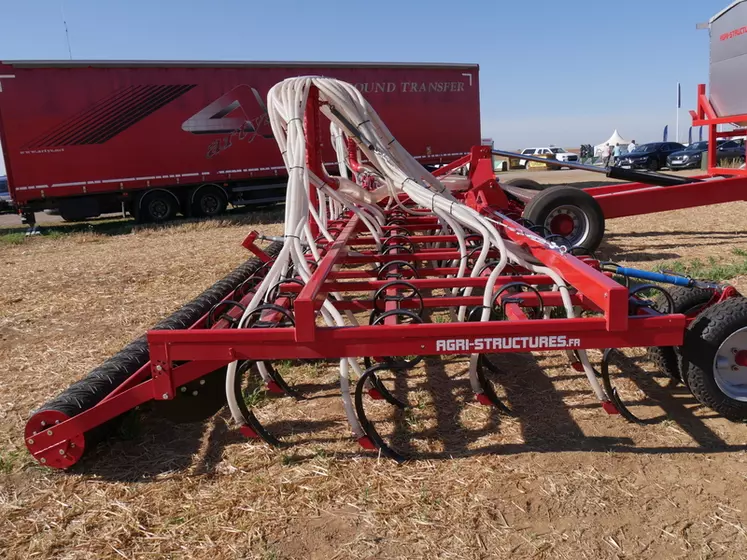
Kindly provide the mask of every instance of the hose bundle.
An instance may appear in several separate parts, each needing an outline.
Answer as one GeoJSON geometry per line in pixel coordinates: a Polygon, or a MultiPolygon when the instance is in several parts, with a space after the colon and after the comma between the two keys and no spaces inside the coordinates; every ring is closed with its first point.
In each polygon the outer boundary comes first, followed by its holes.
{"type": "MultiPolygon", "coordinates": [[[[265,299],[269,290],[293,269],[305,284],[311,275],[304,246],[309,247],[314,261],[320,258],[310,224],[312,219],[325,239],[332,241],[333,236],[327,228],[328,222],[345,210],[357,216],[374,239],[377,251],[381,250],[385,215],[378,203],[388,198],[388,208],[396,207],[403,213],[419,215],[435,215],[441,225],[440,233],[453,233],[457,237],[460,256],[457,277],[466,276],[468,254],[466,237],[478,235],[483,241],[470,276],[481,274],[490,253],[497,251],[500,257],[492,266],[485,288],[481,321],[489,321],[494,285],[508,263],[521,266],[535,273],[549,275],[560,292],[567,317],[575,317],[567,285],[560,275],[539,263],[532,255],[501,235],[499,228],[517,226],[497,211],[491,219],[455,199],[447,188],[400,145],[376,113],[353,85],[329,78],[315,77],[288,78],[275,86],[268,93],[267,105],[274,136],[282,153],[289,177],[287,193],[284,242],[275,262],[244,313],[240,327],[265,299]],[[318,90],[318,108],[331,122],[331,135],[340,168],[340,177],[317,176],[307,165],[307,144],[316,140],[305,135],[312,132],[304,129],[308,110],[318,110],[308,104],[311,88],[318,90]],[[354,174],[363,172],[375,175],[380,188],[368,191],[347,179],[348,169],[354,174]],[[399,201],[402,193],[423,210],[406,207],[399,201]],[[368,161],[365,168],[350,158],[351,153],[362,154],[368,161]],[[311,202],[315,197],[320,202],[316,209],[311,202]]],[[[355,358],[343,358],[340,362],[340,378],[344,407],[354,435],[360,438],[364,433],[356,417],[349,389],[349,372],[351,368],[361,376],[361,369],[355,358]]],[[[246,423],[235,387],[237,363],[229,364],[226,386],[228,402],[234,419],[241,424],[246,423]]],[[[344,320],[329,298],[337,295],[331,294],[322,304],[321,315],[328,326],[345,326],[344,320]]],[[[605,395],[584,352],[578,352],[589,382],[599,399],[604,401],[605,395]]],[[[471,356],[470,373],[473,387],[478,393],[482,390],[477,376],[478,354],[471,356]]],[[[459,320],[465,320],[466,307],[459,311],[459,320]]],[[[468,288],[463,295],[469,295],[473,289],[468,288]]],[[[561,249],[546,242],[549,248],[561,249]]]]}

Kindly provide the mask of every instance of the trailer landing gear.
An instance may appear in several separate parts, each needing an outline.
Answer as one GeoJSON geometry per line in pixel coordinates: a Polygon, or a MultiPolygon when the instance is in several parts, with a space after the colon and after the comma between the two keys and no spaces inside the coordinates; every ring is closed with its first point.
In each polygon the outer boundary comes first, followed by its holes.
{"type": "Polygon", "coordinates": [[[25,234],[27,237],[30,236],[41,235],[37,223],[36,225],[35,212],[28,210],[22,210],[21,216],[22,224],[26,224],[28,228],[25,234]]]}

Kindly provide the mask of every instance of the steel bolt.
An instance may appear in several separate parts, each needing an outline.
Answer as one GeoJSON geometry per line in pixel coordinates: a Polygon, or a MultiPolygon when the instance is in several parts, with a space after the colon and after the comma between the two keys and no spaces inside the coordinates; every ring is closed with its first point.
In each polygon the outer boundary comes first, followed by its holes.
{"type": "Polygon", "coordinates": [[[731,366],[732,371],[738,371],[739,369],[740,368],[736,365],[732,365],[734,366],[731,366]]]}
{"type": "Polygon", "coordinates": [[[163,369],[161,365],[157,365],[156,368],[157,371],[162,371],[163,369]]]}
{"type": "Polygon", "coordinates": [[[732,354],[736,355],[738,353],[738,349],[736,348],[732,348],[731,350],[732,354]]]}
{"type": "Polygon", "coordinates": [[[46,426],[46,422],[45,421],[41,421],[40,423],[41,427],[45,427],[46,426]]]}
{"type": "Polygon", "coordinates": [[[52,430],[47,430],[46,434],[49,436],[52,436],[53,434],[52,430]]]}
{"type": "Polygon", "coordinates": [[[206,382],[205,379],[200,379],[200,382],[199,380],[200,385],[205,385],[206,382]]]}
{"type": "Polygon", "coordinates": [[[197,396],[199,394],[197,390],[194,390],[192,393],[193,396],[197,396]]]}
{"type": "Polygon", "coordinates": [[[168,393],[164,393],[162,396],[162,397],[164,400],[168,400],[169,396],[168,393]]]}
{"type": "Polygon", "coordinates": [[[65,455],[65,451],[64,449],[60,449],[59,452],[60,455],[65,455]]]}
{"type": "Polygon", "coordinates": [[[33,438],[29,438],[28,440],[28,444],[33,446],[34,442],[33,438]]]}
{"type": "Polygon", "coordinates": [[[71,448],[75,448],[76,446],[75,444],[71,442],[70,445],[71,448]]]}
{"type": "Polygon", "coordinates": [[[40,457],[40,461],[43,465],[44,464],[47,462],[46,458],[42,457],[41,459],[40,457]]]}
{"type": "Polygon", "coordinates": [[[186,386],[182,386],[181,388],[181,392],[185,392],[187,391],[187,387],[186,386]]]}

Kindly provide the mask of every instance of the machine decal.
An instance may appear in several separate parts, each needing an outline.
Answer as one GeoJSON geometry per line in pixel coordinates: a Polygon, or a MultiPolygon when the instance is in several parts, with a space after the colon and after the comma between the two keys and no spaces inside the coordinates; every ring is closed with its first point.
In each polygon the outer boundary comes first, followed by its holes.
{"type": "Polygon", "coordinates": [[[581,340],[574,338],[569,338],[563,334],[555,336],[520,336],[514,337],[480,338],[474,340],[464,339],[441,339],[436,341],[436,352],[456,352],[461,351],[476,352],[502,350],[536,350],[566,348],[576,348],[581,347],[581,340]]]}

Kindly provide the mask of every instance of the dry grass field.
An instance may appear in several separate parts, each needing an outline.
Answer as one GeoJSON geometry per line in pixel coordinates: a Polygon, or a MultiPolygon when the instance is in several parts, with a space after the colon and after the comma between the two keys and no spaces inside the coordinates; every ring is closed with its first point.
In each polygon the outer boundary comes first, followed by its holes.
{"type": "MultiPolygon", "coordinates": [[[[371,558],[558,558],[573,559],[747,558],[747,426],[726,421],[701,408],[682,387],[671,388],[651,368],[642,349],[629,350],[621,363],[620,391],[637,415],[660,420],[649,426],[632,425],[601,410],[582,375],[570,368],[564,355],[553,353],[496,357],[504,374],[495,380],[516,416],[503,416],[473,401],[462,358],[433,358],[396,381],[395,391],[413,406],[395,418],[387,404],[371,403],[371,413],[416,459],[400,465],[356,448],[344,421],[334,367],[277,365],[311,399],[298,403],[281,398],[258,398],[258,416],[290,445],[277,450],[240,437],[225,410],[203,424],[174,425],[144,409],[121,437],[99,446],[69,473],[40,468],[25,451],[21,431],[30,412],[247,258],[239,243],[253,226],[267,234],[278,234],[283,213],[270,210],[259,227],[253,214],[212,222],[177,224],[156,228],[94,231],[0,243],[0,557],[11,559],[192,558],[322,559],[371,558]]],[[[621,263],[650,268],[666,263],[697,273],[714,273],[747,292],[747,202],[611,221],[602,253],[621,263]]]]}

